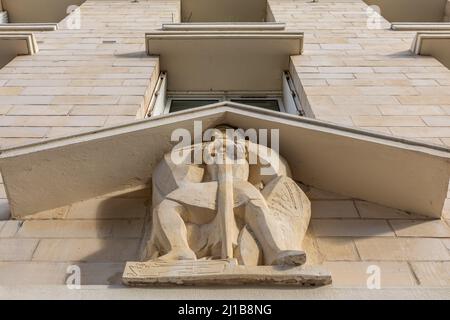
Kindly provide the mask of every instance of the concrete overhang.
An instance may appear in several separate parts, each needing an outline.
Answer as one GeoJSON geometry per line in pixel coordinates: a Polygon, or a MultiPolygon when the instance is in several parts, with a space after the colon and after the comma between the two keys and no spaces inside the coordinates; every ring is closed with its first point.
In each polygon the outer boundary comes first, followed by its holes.
{"type": "Polygon", "coordinates": [[[6,32],[0,32],[0,38],[1,44],[0,48],[10,48],[16,52],[16,55],[31,55],[37,53],[38,49],[37,43],[33,34],[32,33],[6,32]]]}
{"type": "Polygon", "coordinates": [[[11,60],[15,57],[19,55],[33,55],[38,51],[38,47],[35,39],[33,33],[24,33],[4,32],[0,32],[0,68],[7,64],[11,60]]]}
{"type": "Polygon", "coordinates": [[[68,7],[76,5],[80,5],[87,0],[8,0],[1,0],[3,8],[8,14],[9,22],[14,23],[51,23],[49,22],[58,23],[68,15],[68,7]]]}
{"type": "Polygon", "coordinates": [[[148,55],[159,55],[161,70],[168,72],[168,91],[280,91],[282,87],[282,73],[289,69],[290,56],[302,54],[303,45],[303,33],[282,31],[266,31],[262,32],[238,31],[160,31],[146,34],[146,43],[148,55]]]}
{"type": "Polygon", "coordinates": [[[412,50],[415,54],[422,55],[426,55],[433,56],[448,68],[450,68],[450,31],[432,31],[428,32],[418,32],[415,38],[412,46],[412,50]]]}
{"type": "Polygon", "coordinates": [[[13,217],[24,218],[38,212],[61,207],[83,200],[124,189],[149,187],[153,168],[172,147],[171,134],[175,129],[184,128],[193,133],[195,121],[202,121],[203,129],[223,124],[245,129],[279,129],[280,143],[280,153],[289,163],[295,180],[318,188],[391,207],[436,218],[440,217],[447,194],[449,179],[449,163],[450,149],[340,126],[325,122],[232,103],[222,103],[152,118],[123,125],[3,150],[0,156],[0,166],[13,217]]]}

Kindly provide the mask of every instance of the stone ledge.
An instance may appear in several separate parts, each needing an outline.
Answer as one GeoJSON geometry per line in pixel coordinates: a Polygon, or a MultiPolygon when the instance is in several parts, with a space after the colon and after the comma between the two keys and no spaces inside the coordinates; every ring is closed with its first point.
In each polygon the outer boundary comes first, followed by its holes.
{"type": "MultiPolygon", "coordinates": [[[[56,23],[7,23],[9,24],[0,25],[0,31],[18,31],[37,32],[50,31],[54,31],[58,29],[58,27],[56,23]]],[[[0,17],[1,15],[3,13],[0,13],[0,17]]]]}
{"type": "Polygon", "coordinates": [[[305,290],[301,288],[297,289],[276,287],[258,288],[251,286],[243,286],[236,290],[231,290],[227,288],[195,288],[184,287],[177,290],[167,290],[167,288],[126,288],[119,286],[84,286],[79,290],[71,290],[64,286],[32,286],[0,286],[0,298],[9,300],[20,299],[48,299],[67,300],[72,299],[119,300],[140,299],[144,300],[161,299],[183,300],[194,299],[214,299],[221,300],[238,299],[242,300],[263,299],[283,300],[316,299],[342,299],[363,300],[372,299],[394,300],[405,299],[409,300],[416,299],[450,299],[450,290],[446,288],[427,288],[387,289],[373,290],[357,288],[340,288],[324,287],[305,290]]]}
{"type": "Polygon", "coordinates": [[[311,266],[307,267],[263,266],[238,266],[235,259],[230,260],[213,260],[179,261],[172,262],[164,261],[136,262],[128,262],[124,270],[123,279],[124,284],[137,287],[148,286],[173,285],[244,285],[246,284],[261,285],[321,286],[331,284],[331,274],[321,267],[311,266]]]}

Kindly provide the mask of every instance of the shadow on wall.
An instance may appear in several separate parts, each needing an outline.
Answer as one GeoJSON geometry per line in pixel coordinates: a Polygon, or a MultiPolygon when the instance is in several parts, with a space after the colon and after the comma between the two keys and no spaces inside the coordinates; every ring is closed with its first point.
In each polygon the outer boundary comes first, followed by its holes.
{"type": "Polygon", "coordinates": [[[8,18],[10,23],[58,23],[67,16],[69,6],[75,5],[79,6],[87,0],[2,0],[3,9],[8,12],[8,18]]]}
{"type": "MultiPolygon", "coordinates": [[[[93,201],[99,201],[97,205],[93,205],[97,208],[89,212],[85,211],[78,211],[82,215],[88,213],[92,215],[87,219],[96,219],[97,239],[87,239],[93,247],[93,250],[98,247],[97,251],[80,259],[82,261],[79,265],[81,272],[81,285],[120,285],[124,268],[127,261],[140,261],[140,248],[144,233],[148,227],[145,222],[151,203],[151,192],[148,188],[102,199],[90,200],[86,202],[93,201]]],[[[68,219],[78,219],[83,218],[82,216],[69,216],[68,219]]]]}
{"type": "Polygon", "coordinates": [[[115,56],[115,57],[127,59],[141,59],[147,57],[149,57],[146,51],[139,51],[137,52],[118,53],[113,55],[115,56]]]}
{"type": "Polygon", "coordinates": [[[448,0],[363,0],[369,5],[376,5],[380,7],[382,16],[390,22],[444,22],[445,8],[448,0]]]}
{"type": "Polygon", "coordinates": [[[16,54],[12,52],[7,52],[9,51],[8,49],[10,48],[2,48],[0,51],[0,69],[7,65],[10,62],[16,57],[16,54]]]}

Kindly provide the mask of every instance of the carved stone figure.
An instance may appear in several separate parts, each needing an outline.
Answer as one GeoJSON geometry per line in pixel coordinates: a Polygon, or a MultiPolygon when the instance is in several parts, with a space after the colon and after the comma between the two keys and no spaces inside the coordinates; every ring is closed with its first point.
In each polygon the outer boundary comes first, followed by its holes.
{"type": "Polygon", "coordinates": [[[310,201],[296,183],[291,179],[288,164],[276,152],[266,147],[244,140],[237,141],[228,137],[223,131],[211,142],[190,146],[187,153],[185,148],[167,153],[153,172],[153,214],[151,235],[146,247],[145,260],[150,261],[171,262],[169,261],[224,260],[237,259],[238,264],[247,266],[274,265],[297,266],[305,263],[306,255],[302,248],[302,244],[310,219],[310,201]],[[173,158],[183,151],[185,155],[183,159],[192,159],[194,153],[200,150],[204,156],[201,164],[175,163],[173,158]]]}

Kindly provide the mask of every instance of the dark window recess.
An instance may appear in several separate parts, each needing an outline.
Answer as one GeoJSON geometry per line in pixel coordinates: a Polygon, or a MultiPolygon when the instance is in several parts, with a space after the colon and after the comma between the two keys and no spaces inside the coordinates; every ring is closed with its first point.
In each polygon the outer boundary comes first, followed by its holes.
{"type": "Polygon", "coordinates": [[[219,100],[172,100],[171,102],[170,109],[170,113],[176,112],[193,108],[195,108],[212,104],[219,102],[219,100]]]}
{"type": "Polygon", "coordinates": [[[280,111],[278,100],[274,99],[270,100],[266,99],[232,99],[231,101],[236,103],[245,104],[270,110],[276,111],[280,111]]]}

